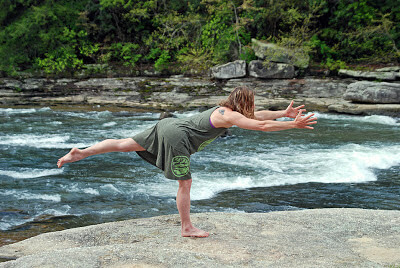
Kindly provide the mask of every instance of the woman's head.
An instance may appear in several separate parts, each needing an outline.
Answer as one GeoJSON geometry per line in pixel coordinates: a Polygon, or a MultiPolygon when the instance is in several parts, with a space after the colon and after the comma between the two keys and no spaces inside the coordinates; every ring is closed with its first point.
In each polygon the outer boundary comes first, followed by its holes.
{"type": "Polygon", "coordinates": [[[242,114],[248,118],[252,118],[253,119],[255,118],[254,113],[254,92],[248,88],[244,86],[239,86],[233,90],[227,99],[219,103],[219,105],[226,107],[227,107],[242,114]]]}

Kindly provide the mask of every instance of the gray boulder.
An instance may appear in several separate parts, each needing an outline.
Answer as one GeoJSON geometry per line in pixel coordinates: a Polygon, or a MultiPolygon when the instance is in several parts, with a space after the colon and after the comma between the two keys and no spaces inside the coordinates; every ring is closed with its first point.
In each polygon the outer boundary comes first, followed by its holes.
{"type": "Polygon", "coordinates": [[[264,64],[264,62],[259,60],[255,60],[250,62],[248,67],[249,75],[253,77],[260,78],[266,78],[285,79],[289,78],[290,79],[294,77],[295,73],[294,66],[289,64],[271,62],[267,64],[264,64]]]}
{"type": "Polygon", "coordinates": [[[222,79],[226,79],[237,78],[246,76],[246,62],[243,60],[236,60],[236,61],[221,65],[215,66],[211,68],[211,75],[213,78],[222,79]]]}
{"type": "Polygon", "coordinates": [[[393,66],[389,67],[386,67],[374,70],[377,72],[396,72],[400,71],[400,66],[393,66]]]}
{"type": "Polygon", "coordinates": [[[370,79],[376,79],[389,81],[396,80],[397,73],[395,72],[380,72],[382,71],[377,72],[359,71],[340,69],[338,73],[339,73],[339,75],[357,78],[370,79]]]}
{"type": "Polygon", "coordinates": [[[400,84],[393,83],[381,82],[360,81],[348,85],[346,92],[344,95],[344,100],[349,100],[353,102],[370,103],[393,104],[400,104],[400,84]]]}
{"type": "Polygon", "coordinates": [[[265,59],[271,62],[285,63],[293,65],[300,68],[307,68],[309,64],[309,55],[300,49],[294,50],[278,46],[278,45],[271,43],[260,41],[253,38],[252,41],[252,49],[254,50],[255,54],[259,59],[263,60],[265,59]]]}

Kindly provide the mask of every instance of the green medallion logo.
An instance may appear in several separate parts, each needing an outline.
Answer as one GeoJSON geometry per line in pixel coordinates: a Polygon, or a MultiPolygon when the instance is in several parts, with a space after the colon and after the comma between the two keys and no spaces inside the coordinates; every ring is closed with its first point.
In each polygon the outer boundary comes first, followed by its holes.
{"type": "Polygon", "coordinates": [[[213,138],[213,139],[208,140],[204,142],[198,147],[198,151],[201,151],[202,150],[208,145],[216,139],[217,138],[213,138]]]}
{"type": "Polygon", "coordinates": [[[175,156],[172,160],[171,165],[171,169],[173,173],[176,177],[182,177],[188,174],[190,169],[190,161],[188,157],[186,156],[175,156]]]}

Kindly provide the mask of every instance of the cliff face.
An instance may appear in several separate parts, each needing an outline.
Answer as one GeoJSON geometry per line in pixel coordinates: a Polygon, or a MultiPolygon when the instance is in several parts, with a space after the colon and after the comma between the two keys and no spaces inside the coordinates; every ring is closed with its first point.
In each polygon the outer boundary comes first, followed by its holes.
{"type": "MultiPolygon", "coordinates": [[[[379,114],[400,116],[400,100],[389,104],[371,103],[356,103],[343,98],[351,84],[355,84],[356,80],[350,78],[344,79],[336,79],[332,78],[276,79],[267,80],[252,78],[245,78],[225,80],[214,80],[199,77],[193,78],[176,76],[162,78],[144,77],[97,78],[83,79],[56,79],[34,78],[18,79],[0,78],[0,105],[4,106],[23,105],[39,105],[46,106],[69,105],[79,105],[123,107],[151,110],[178,110],[210,107],[215,105],[224,98],[236,87],[243,84],[256,91],[256,104],[259,109],[283,109],[287,107],[289,101],[294,99],[296,103],[304,103],[309,111],[336,112],[354,114],[379,114]]],[[[394,83],[396,92],[400,90],[400,85],[394,83]]]]}
{"type": "Polygon", "coordinates": [[[180,237],[179,215],[171,215],[109,223],[44,234],[0,248],[0,258],[17,259],[0,263],[0,267],[183,267],[386,267],[400,265],[400,211],[388,211],[353,209],[317,209],[309,210],[255,214],[206,213],[194,214],[192,218],[195,225],[211,232],[211,237],[198,239],[180,237]]]}

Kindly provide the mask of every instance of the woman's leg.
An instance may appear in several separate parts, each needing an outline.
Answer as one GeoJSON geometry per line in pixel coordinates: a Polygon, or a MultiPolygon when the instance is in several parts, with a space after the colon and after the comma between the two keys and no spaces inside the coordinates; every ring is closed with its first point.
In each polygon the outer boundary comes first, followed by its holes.
{"type": "Polygon", "coordinates": [[[179,187],[176,200],[178,209],[180,215],[181,221],[181,231],[183,237],[208,237],[209,233],[199,229],[195,228],[192,224],[190,218],[190,191],[191,187],[192,179],[188,180],[179,180],[179,187]]]}
{"type": "Polygon", "coordinates": [[[98,143],[85,149],[74,148],[67,154],[58,160],[57,165],[60,169],[65,163],[75,162],[80,160],[89,156],[111,152],[119,152],[142,151],[146,150],[131,138],[126,139],[108,139],[98,143]]]}

